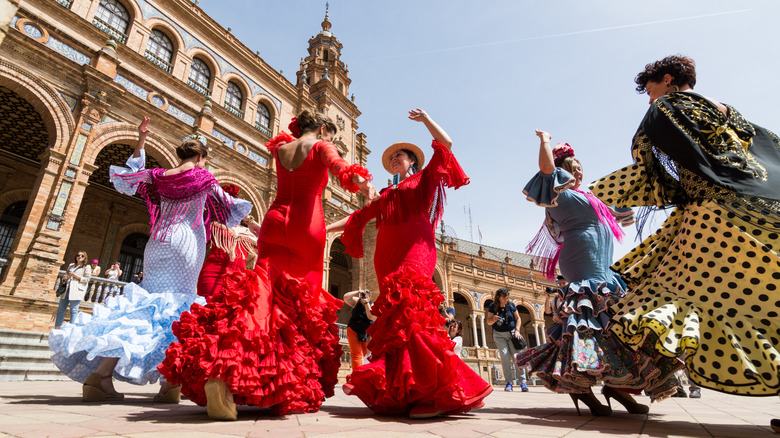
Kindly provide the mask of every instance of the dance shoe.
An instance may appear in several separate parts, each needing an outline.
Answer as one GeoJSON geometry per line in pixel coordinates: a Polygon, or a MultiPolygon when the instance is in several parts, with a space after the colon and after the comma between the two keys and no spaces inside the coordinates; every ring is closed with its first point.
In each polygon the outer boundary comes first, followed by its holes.
{"type": "Polygon", "coordinates": [[[101,376],[97,373],[92,373],[87,378],[82,388],[82,402],[89,402],[112,401],[119,401],[124,399],[124,395],[115,391],[111,392],[106,392],[101,384],[104,379],[112,379],[112,375],[106,376],[101,376]]]}
{"type": "Polygon", "coordinates": [[[605,397],[610,408],[611,408],[611,399],[614,399],[626,408],[627,411],[632,414],[646,414],[650,411],[648,406],[637,403],[629,393],[607,386],[602,389],[602,393],[605,397]]]}
{"type": "Polygon", "coordinates": [[[237,420],[237,411],[235,403],[227,399],[228,390],[227,385],[222,380],[216,379],[209,379],[204,387],[207,399],[207,413],[209,417],[216,420],[233,421],[237,420]]]}
{"type": "Polygon", "coordinates": [[[592,416],[609,416],[612,412],[611,407],[606,405],[601,404],[592,392],[581,394],[568,393],[570,396],[574,403],[579,416],[581,414],[579,406],[579,401],[582,401],[590,409],[592,416]]]}

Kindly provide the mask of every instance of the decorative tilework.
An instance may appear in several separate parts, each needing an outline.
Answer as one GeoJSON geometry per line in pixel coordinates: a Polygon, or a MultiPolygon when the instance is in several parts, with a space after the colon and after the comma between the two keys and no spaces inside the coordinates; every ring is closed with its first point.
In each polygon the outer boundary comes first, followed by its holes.
{"type": "Polygon", "coordinates": [[[538,303],[531,303],[536,312],[538,317],[541,317],[542,315],[542,305],[538,303]]]}
{"type": "Polygon", "coordinates": [[[176,106],[169,103],[168,107],[166,111],[170,114],[189,125],[194,125],[196,120],[194,116],[186,113],[176,106]]]}
{"type": "Polygon", "coordinates": [[[247,155],[249,158],[265,167],[267,167],[268,163],[267,159],[261,155],[251,150],[249,150],[247,155]]]}
{"type": "Polygon", "coordinates": [[[253,94],[264,93],[268,95],[275,103],[279,111],[281,111],[282,102],[258,84],[241,72],[211,49],[207,47],[201,42],[187,31],[154,7],[145,1],[141,0],[139,3],[144,16],[143,20],[154,17],[159,18],[164,20],[176,28],[184,41],[187,49],[197,46],[206,51],[214,57],[219,65],[223,75],[226,73],[231,72],[238,74],[248,83],[253,94]]]}
{"type": "Polygon", "coordinates": [[[243,145],[239,143],[236,143],[235,146],[235,150],[242,154],[246,153],[246,147],[243,145]]]}
{"type": "Polygon", "coordinates": [[[73,185],[73,183],[69,181],[62,181],[52,212],[53,215],[58,216],[62,216],[73,185]]]}
{"type": "Polygon", "coordinates": [[[105,124],[119,122],[119,120],[112,117],[108,115],[104,115],[102,116],[100,124],[105,124]]]}
{"type": "Polygon", "coordinates": [[[20,17],[18,16],[14,16],[11,21],[9,26],[12,28],[14,28],[16,24],[20,17]]]}
{"type": "Polygon", "coordinates": [[[133,94],[147,101],[149,91],[138,85],[118,73],[115,78],[116,82],[121,85],[133,94]]]}
{"type": "Polygon", "coordinates": [[[235,141],[219,131],[215,129],[212,130],[212,135],[224,143],[232,148],[234,147],[235,141]]]}
{"type": "Polygon", "coordinates": [[[61,92],[59,94],[66,103],[71,110],[71,111],[75,110],[76,104],[77,106],[77,100],[74,98],[66,95],[61,92]]]}
{"type": "Polygon", "coordinates": [[[79,134],[70,161],[71,164],[75,165],[79,164],[82,156],[87,139],[87,135],[83,134],[79,134]]]}
{"type": "Polygon", "coordinates": [[[340,207],[342,206],[342,202],[338,199],[334,197],[331,197],[330,200],[331,203],[335,205],[340,207]]]}
{"type": "Polygon", "coordinates": [[[82,124],[81,129],[82,129],[88,132],[91,131],[92,127],[92,124],[86,122],[82,124]]]}
{"type": "Polygon", "coordinates": [[[45,45],[60,53],[65,56],[74,61],[82,65],[89,64],[91,60],[91,58],[83,53],[73,48],[52,36],[51,35],[45,45]]]}
{"type": "Polygon", "coordinates": [[[23,25],[23,29],[26,34],[31,37],[35,39],[40,38],[44,35],[43,34],[40,28],[32,24],[28,23],[23,25]]]}
{"type": "Polygon", "coordinates": [[[165,102],[162,98],[156,95],[152,97],[152,104],[153,104],[159,108],[161,108],[164,106],[165,102]]]}
{"type": "Polygon", "coordinates": [[[68,178],[75,179],[77,174],[76,170],[72,168],[68,168],[65,172],[65,176],[68,178]]]}
{"type": "Polygon", "coordinates": [[[50,220],[47,223],[46,228],[51,230],[55,230],[55,231],[59,229],[60,223],[56,221],[50,220]]]}

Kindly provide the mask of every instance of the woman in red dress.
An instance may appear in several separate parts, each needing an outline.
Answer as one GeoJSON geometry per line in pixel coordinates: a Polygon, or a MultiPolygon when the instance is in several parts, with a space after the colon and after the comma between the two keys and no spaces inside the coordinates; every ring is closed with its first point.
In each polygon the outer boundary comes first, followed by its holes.
{"type": "MultiPolygon", "coordinates": [[[[229,227],[218,222],[211,222],[209,230],[209,239],[208,254],[198,277],[197,290],[198,295],[208,298],[223,288],[222,278],[228,271],[233,270],[253,269],[257,260],[257,235],[259,231],[260,225],[254,222],[251,216],[247,216],[236,227],[229,227]]],[[[231,184],[223,185],[223,190],[235,198],[239,196],[239,188],[231,184]]]]}
{"type": "Polygon", "coordinates": [[[397,174],[400,182],[382,191],[381,197],[349,217],[328,227],[328,231],[344,231],[342,241],[352,257],[363,257],[362,232],[366,224],[375,217],[378,230],[374,263],[377,276],[380,280],[380,295],[371,311],[378,317],[369,329],[371,362],[354,370],[344,386],[345,393],[357,396],[375,412],[389,414],[408,413],[411,418],[423,418],[466,411],[481,404],[493,388],[452,352],[453,344],[444,328],[445,321],[437,309],[444,298],[432,279],[436,258],[434,228],[443,213],[444,187],[458,188],[470,182],[450,150],[451,139],[424,111],[417,109],[409,112],[409,119],[424,123],[434,138],[433,144],[434,154],[424,169],[424,155],[418,147],[409,143],[395,143],[383,153],[383,166],[392,174],[397,174]]]}
{"type": "Polygon", "coordinates": [[[208,415],[214,419],[236,420],[236,403],[271,408],[274,414],[317,411],[324,398],[333,396],[342,351],[335,322],[342,303],[321,288],[325,239],[325,223],[322,207],[321,194],[328,181],[328,170],[337,176],[342,187],[353,192],[360,191],[370,198],[375,192],[366,169],[342,160],[331,141],[337,130],[331,119],[305,111],[288,126],[296,138],[283,132],[266,144],[275,159],[277,174],[277,194],[263,221],[259,234],[257,267],[253,270],[228,271],[222,279],[222,290],[214,292],[206,306],[194,306],[182,316],[174,331],[180,342],[171,343],[160,369],[168,381],[182,385],[182,393],[198,404],[207,406],[208,415]]]}

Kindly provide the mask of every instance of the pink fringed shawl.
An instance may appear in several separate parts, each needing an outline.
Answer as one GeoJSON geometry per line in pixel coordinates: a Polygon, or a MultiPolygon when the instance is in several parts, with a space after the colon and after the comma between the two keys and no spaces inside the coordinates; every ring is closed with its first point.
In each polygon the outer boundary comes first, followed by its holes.
{"type": "MultiPolygon", "coordinates": [[[[196,168],[173,175],[163,175],[167,169],[157,168],[133,173],[114,176],[124,180],[140,194],[146,202],[151,218],[150,222],[152,239],[164,241],[170,227],[179,222],[188,213],[190,208],[198,204],[192,202],[200,196],[206,196],[207,190],[218,183],[211,173],[204,169],[196,168]]],[[[209,195],[205,203],[205,210],[193,224],[193,228],[215,221],[220,222],[226,222],[229,211],[229,206],[219,202],[209,195]]]]}
{"type": "MultiPolygon", "coordinates": [[[[546,214],[545,222],[539,231],[529,244],[527,248],[528,253],[534,257],[534,261],[545,274],[546,278],[551,281],[555,280],[555,271],[559,258],[563,240],[561,233],[556,229],[557,225],[550,215],[546,214]]],[[[621,243],[625,234],[617,222],[612,212],[608,206],[591,193],[575,189],[570,189],[585,196],[594,210],[600,222],[607,227],[608,227],[616,239],[621,243]]]]}

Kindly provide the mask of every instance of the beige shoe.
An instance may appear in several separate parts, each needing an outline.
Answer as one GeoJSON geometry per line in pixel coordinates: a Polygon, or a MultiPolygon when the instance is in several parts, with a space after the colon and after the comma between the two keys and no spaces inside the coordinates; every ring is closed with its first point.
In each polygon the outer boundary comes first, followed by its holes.
{"type": "Polygon", "coordinates": [[[82,402],[116,401],[120,401],[124,399],[124,395],[115,391],[112,393],[107,393],[102,386],[102,381],[105,379],[111,379],[113,376],[101,376],[97,373],[92,373],[87,378],[82,388],[82,402]]]}
{"type": "Polygon", "coordinates": [[[181,397],[181,386],[175,386],[177,387],[172,387],[164,393],[159,393],[154,396],[153,401],[155,403],[161,403],[176,404],[180,403],[181,397]]]}
{"type": "Polygon", "coordinates": [[[237,411],[235,403],[227,399],[228,390],[226,383],[219,379],[209,379],[205,385],[204,389],[207,397],[207,413],[209,417],[216,420],[233,421],[237,420],[237,411]]]}

